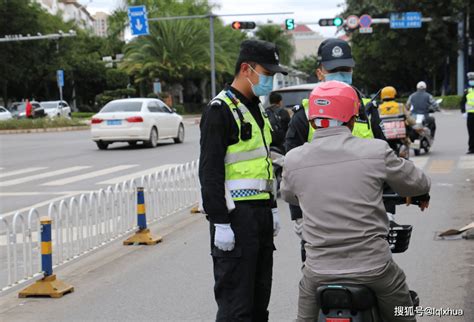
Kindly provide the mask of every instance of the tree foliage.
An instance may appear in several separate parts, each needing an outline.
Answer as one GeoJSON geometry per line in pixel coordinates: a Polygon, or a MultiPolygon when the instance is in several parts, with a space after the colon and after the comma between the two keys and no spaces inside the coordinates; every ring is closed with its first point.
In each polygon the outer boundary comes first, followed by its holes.
{"type": "Polygon", "coordinates": [[[53,16],[42,9],[34,1],[24,0],[2,0],[0,4],[0,37],[15,34],[30,35],[56,33],[60,30],[66,32],[73,30],[77,31],[77,36],[72,38],[64,38],[57,40],[39,40],[16,42],[6,42],[0,43],[0,93],[5,103],[9,100],[18,100],[24,98],[34,98],[40,100],[58,99],[59,95],[56,80],[56,71],[61,68],[65,73],[64,97],[71,102],[74,86],[79,105],[84,104],[92,105],[96,95],[105,89],[105,76],[106,70],[101,57],[120,53],[123,42],[116,40],[112,41],[94,36],[90,32],[77,29],[72,22],[64,22],[60,16],[53,16]]]}
{"type": "MultiPolygon", "coordinates": [[[[133,78],[135,83],[150,88],[151,81],[158,78],[168,84],[182,83],[185,79],[209,79],[210,65],[209,19],[203,18],[201,19],[192,19],[150,22],[150,35],[134,38],[125,48],[125,59],[121,67],[133,78]]],[[[215,54],[216,70],[218,79],[222,80],[233,73],[233,66],[238,54],[240,42],[245,38],[245,34],[235,31],[224,25],[220,19],[214,19],[215,54]]],[[[205,15],[211,12],[212,7],[207,1],[179,0],[161,0],[157,1],[129,1],[129,4],[146,4],[149,18],[154,17],[196,15],[205,15]]]]}
{"type": "Polygon", "coordinates": [[[411,92],[418,81],[423,80],[429,84],[432,90],[439,89],[443,81],[446,85],[449,81],[445,66],[447,60],[455,61],[458,45],[455,22],[442,20],[444,16],[456,17],[465,10],[467,2],[462,0],[442,0],[438,1],[422,0],[406,0],[396,1],[374,0],[346,0],[347,6],[344,16],[351,14],[360,15],[368,13],[374,18],[388,18],[391,12],[421,11],[423,17],[433,17],[433,22],[423,23],[422,28],[416,29],[390,29],[388,24],[373,25],[373,34],[362,34],[354,32],[351,39],[356,66],[354,74],[355,84],[369,92],[375,92],[382,87],[388,85],[394,86],[401,92],[411,92]]]}

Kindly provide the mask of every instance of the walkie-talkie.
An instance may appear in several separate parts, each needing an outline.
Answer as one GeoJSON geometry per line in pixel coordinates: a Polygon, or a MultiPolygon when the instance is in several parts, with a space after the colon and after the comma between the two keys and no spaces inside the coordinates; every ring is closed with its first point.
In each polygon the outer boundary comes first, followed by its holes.
{"type": "Polygon", "coordinates": [[[226,96],[230,99],[235,107],[235,111],[237,112],[241,124],[240,129],[240,138],[244,141],[250,140],[252,137],[252,124],[246,121],[245,120],[241,111],[238,106],[239,102],[230,90],[226,90],[226,96]]]}

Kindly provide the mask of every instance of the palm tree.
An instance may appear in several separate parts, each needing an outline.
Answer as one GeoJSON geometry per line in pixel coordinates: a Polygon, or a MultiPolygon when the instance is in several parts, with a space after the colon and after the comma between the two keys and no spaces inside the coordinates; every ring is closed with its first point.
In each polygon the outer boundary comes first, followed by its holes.
{"type": "Polygon", "coordinates": [[[268,41],[274,43],[277,47],[280,55],[280,59],[281,63],[285,65],[289,65],[291,61],[293,54],[295,50],[291,40],[291,36],[284,31],[280,26],[276,25],[264,25],[259,27],[255,34],[258,39],[268,41]]]}

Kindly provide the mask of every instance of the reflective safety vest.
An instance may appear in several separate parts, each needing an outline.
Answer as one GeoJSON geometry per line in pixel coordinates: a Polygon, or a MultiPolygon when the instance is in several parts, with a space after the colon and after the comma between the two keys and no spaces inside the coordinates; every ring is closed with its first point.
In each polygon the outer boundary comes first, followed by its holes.
{"type": "MultiPolygon", "coordinates": [[[[307,119],[308,121],[309,119],[309,99],[303,99],[302,102],[302,104],[304,108],[307,119]]],[[[313,137],[315,130],[311,125],[312,124],[308,123],[309,130],[308,131],[308,135],[307,142],[311,142],[313,139],[313,137]]]]}
{"type": "MultiPolygon", "coordinates": [[[[361,138],[369,139],[373,139],[374,137],[371,127],[370,122],[370,117],[368,114],[368,120],[366,121],[359,118],[356,118],[356,119],[352,133],[355,136],[361,138]]],[[[371,100],[368,98],[362,98],[362,101],[365,107],[371,100]]]]}
{"type": "Polygon", "coordinates": [[[400,116],[404,115],[404,109],[402,104],[395,101],[385,101],[378,107],[379,113],[381,118],[388,117],[400,116]]]}
{"type": "Polygon", "coordinates": [[[233,200],[237,201],[248,200],[263,200],[270,199],[270,194],[273,188],[273,170],[269,147],[272,140],[271,131],[271,125],[261,105],[260,110],[264,123],[264,127],[262,131],[256,121],[245,105],[235,98],[234,94],[229,91],[222,91],[215,97],[225,102],[230,109],[233,115],[239,130],[239,142],[228,146],[225,157],[225,180],[226,186],[230,191],[233,200]],[[242,140],[241,135],[241,128],[243,122],[251,124],[251,138],[247,140],[242,140]]]}
{"type": "Polygon", "coordinates": [[[468,91],[468,93],[466,97],[466,103],[465,108],[466,106],[466,112],[469,113],[474,113],[474,90],[473,88],[469,88],[468,91]]]}

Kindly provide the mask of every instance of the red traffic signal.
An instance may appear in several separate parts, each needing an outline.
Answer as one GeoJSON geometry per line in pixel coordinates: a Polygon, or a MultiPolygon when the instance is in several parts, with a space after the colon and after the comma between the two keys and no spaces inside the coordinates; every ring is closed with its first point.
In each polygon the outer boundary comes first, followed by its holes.
{"type": "Polygon", "coordinates": [[[248,29],[253,29],[256,27],[256,23],[255,22],[243,21],[233,21],[231,25],[233,29],[239,30],[248,29]]]}

